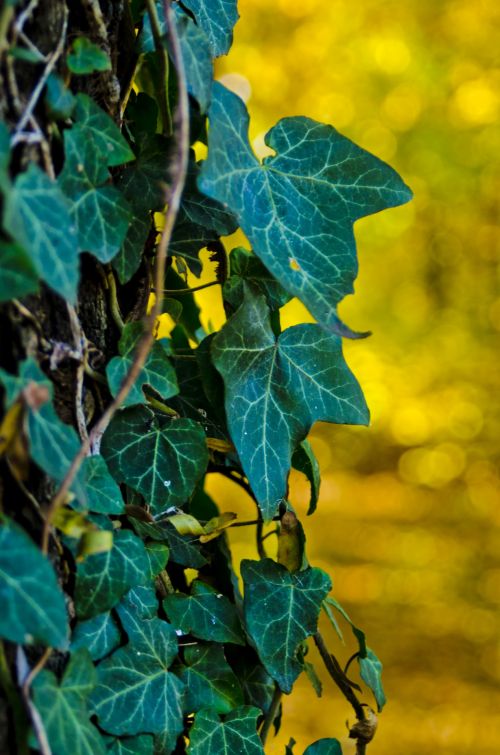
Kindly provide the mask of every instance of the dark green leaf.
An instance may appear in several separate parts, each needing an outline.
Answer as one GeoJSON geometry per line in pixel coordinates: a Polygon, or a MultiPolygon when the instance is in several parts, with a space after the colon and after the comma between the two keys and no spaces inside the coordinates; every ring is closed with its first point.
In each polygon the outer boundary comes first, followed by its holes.
{"type": "Polygon", "coordinates": [[[110,177],[109,173],[95,147],[95,142],[88,138],[87,129],[78,125],[64,132],[65,158],[64,168],[58,179],[59,184],[64,192],[72,201],[71,213],[78,230],[78,241],[80,250],[90,252],[102,262],[107,263],[115,256],[120,249],[128,231],[131,214],[130,208],[122,193],[112,186],[106,184],[110,177]]]}
{"type": "Polygon", "coordinates": [[[76,100],[73,94],[65,85],[62,79],[56,74],[51,74],[47,80],[45,96],[45,102],[49,116],[57,120],[69,118],[72,114],[76,104],[76,100]]]}
{"type": "Polygon", "coordinates": [[[217,82],[213,88],[208,158],[203,167],[199,183],[203,192],[226,205],[233,211],[256,253],[268,269],[285,288],[300,299],[323,326],[345,334],[349,333],[337,318],[336,304],[353,291],[353,281],[357,273],[356,248],[352,225],[357,219],[385,208],[399,205],[411,199],[411,192],[389,166],[355,145],[331,127],[303,117],[282,119],[268,134],[265,143],[278,153],[260,164],[251,149],[248,139],[248,115],[244,102],[217,82]]]}
{"type": "Polygon", "coordinates": [[[185,707],[186,713],[195,712],[206,706],[218,713],[230,713],[232,709],[243,704],[243,694],[237,678],[225,659],[223,647],[219,645],[199,645],[185,647],[184,658],[187,668],[183,669],[180,675],[186,686],[186,698],[185,707]]]}
{"type": "Polygon", "coordinates": [[[266,669],[284,692],[289,693],[297,677],[303,669],[297,654],[300,643],[316,631],[321,603],[331,588],[330,578],[321,569],[309,568],[292,574],[284,567],[269,559],[259,561],[242,560],[241,569],[244,585],[244,611],[246,628],[266,669]]]}
{"type": "Polygon", "coordinates": [[[94,512],[106,514],[121,514],[124,510],[124,501],[119,487],[109,472],[105,461],[103,457],[99,455],[86,457],[82,465],[82,476],[84,480],[85,490],[85,500],[81,501],[79,508],[87,509],[94,512]]]}
{"type": "Polygon", "coordinates": [[[132,587],[145,582],[148,578],[148,561],[144,544],[131,531],[115,531],[113,547],[110,551],[89,556],[77,566],[77,570],[75,594],[75,603],[78,616],[82,618],[90,618],[115,606],[119,599],[132,587]]]}
{"type": "Polygon", "coordinates": [[[110,654],[120,643],[120,633],[117,625],[110,612],[108,611],[86,621],[82,621],[78,622],[73,632],[71,642],[71,651],[73,652],[82,647],[88,650],[93,660],[97,661],[110,654]]]}
{"type": "Polygon", "coordinates": [[[381,677],[383,666],[379,659],[371,649],[367,648],[366,657],[357,656],[360,670],[360,675],[363,680],[372,691],[375,697],[377,703],[378,711],[382,710],[386,702],[386,697],[383,689],[381,677]]]}
{"type": "MultiPolygon", "coordinates": [[[[169,360],[164,347],[161,342],[155,341],[149,353],[144,366],[123,404],[124,407],[144,403],[145,398],[141,388],[145,385],[150,386],[166,400],[179,392],[175,372],[169,360]]],[[[140,322],[134,322],[125,325],[118,347],[120,356],[115,357],[107,364],[106,373],[111,393],[115,396],[118,392],[133,363],[135,351],[144,334],[144,325],[140,322]]]]}
{"type": "Polygon", "coordinates": [[[330,606],[335,608],[351,626],[352,631],[358,642],[359,646],[359,650],[361,657],[366,657],[367,651],[366,640],[365,633],[354,624],[345,610],[333,597],[330,596],[325,599],[323,607],[340,638],[342,640],[342,634],[333,614],[330,608],[330,606]]]}
{"type": "Polygon", "coordinates": [[[51,647],[66,648],[69,630],[65,601],[51,564],[22,529],[8,519],[1,517],[0,522],[0,636],[15,643],[24,644],[41,643],[51,647]]]}
{"type": "Polygon", "coordinates": [[[215,589],[199,580],[195,580],[192,585],[190,596],[177,593],[166,597],[163,603],[166,612],[173,624],[184,632],[205,640],[217,642],[229,642],[241,645],[245,645],[245,637],[234,604],[215,589]]]}
{"type": "Polygon", "coordinates": [[[172,749],[183,727],[182,709],[184,692],[184,684],[168,670],[178,653],[178,645],[174,627],[159,618],[145,619],[126,606],[118,606],[120,619],[129,639],[128,644],[100,663],[98,669],[98,683],[91,697],[91,701],[101,727],[111,734],[122,735],[134,735],[140,733],[167,733],[172,749]]]}
{"type": "Polygon", "coordinates": [[[135,162],[124,169],[117,181],[117,185],[128,201],[134,212],[145,217],[149,211],[158,211],[162,209],[166,201],[165,187],[169,181],[168,160],[170,141],[159,134],[142,134],[137,149],[137,156],[135,162]]]}
{"type": "Polygon", "coordinates": [[[5,192],[10,190],[10,186],[9,167],[11,155],[10,142],[10,134],[7,125],[2,121],[0,121],[0,191],[5,192]]]}
{"type": "Polygon", "coordinates": [[[239,307],[244,297],[244,283],[250,283],[258,292],[264,294],[268,305],[271,310],[279,309],[291,299],[291,295],[277,282],[264,266],[258,257],[242,247],[237,247],[230,252],[230,267],[231,277],[225,282],[223,290],[224,298],[235,310],[239,307]]]}
{"type": "Polygon", "coordinates": [[[33,683],[34,699],[35,705],[42,719],[52,755],[105,755],[106,750],[99,731],[90,721],[87,706],[87,699],[96,682],[96,673],[89,653],[83,648],[73,653],[60,684],[51,671],[43,670],[35,679],[33,683]]]}
{"type": "Polygon", "coordinates": [[[128,282],[139,268],[151,228],[151,220],[149,215],[143,216],[144,215],[133,214],[129,229],[119,252],[112,260],[112,265],[118,275],[119,279],[122,284],[128,282]]]}
{"type": "Polygon", "coordinates": [[[169,555],[169,550],[167,546],[159,542],[154,542],[146,544],[146,552],[149,563],[149,568],[148,573],[151,579],[158,575],[165,567],[167,563],[169,555]]]}
{"type": "Polygon", "coordinates": [[[303,473],[310,483],[311,492],[308,515],[312,514],[316,510],[319,494],[321,478],[319,465],[309,442],[304,439],[296,448],[292,457],[292,466],[297,470],[303,473]]]}
{"type": "Polygon", "coordinates": [[[252,647],[246,646],[245,648],[237,647],[233,652],[228,648],[228,658],[232,667],[236,674],[243,689],[245,700],[245,704],[253,705],[261,709],[265,715],[271,706],[275,688],[275,682],[262,665],[256,653],[252,647]]]}
{"type": "Polygon", "coordinates": [[[28,294],[35,292],[38,288],[38,276],[36,268],[33,262],[25,251],[20,245],[0,240],[0,301],[7,301],[14,298],[20,298],[28,294]]]}
{"type": "Polygon", "coordinates": [[[146,619],[154,618],[158,612],[158,601],[155,590],[152,584],[137,586],[130,590],[122,599],[119,605],[123,608],[124,611],[133,613],[137,618],[146,619]]]}
{"type": "Polygon", "coordinates": [[[342,755],[341,745],[337,739],[325,738],[316,741],[307,747],[303,755],[342,755]]]}
{"type": "Polygon", "coordinates": [[[229,429],[246,475],[259,502],[265,519],[271,519],[285,493],[292,455],[315,421],[321,420],[338,423],[367,424],[369,415],[360,387],[343,359],[341,339],[335,335],[326,333],[319,325],[306,324],[289,328],[276,339],[270,324],[269,312],[264,297],[247,293],[246,301],[213,340],[212,354],[215,365],[224,378],[226,411],[229,429]]]}
{"type": "MultiPolygon", "coordinates": [[[[179,294],[176,300],[180,302],[182,306],[182,311],[179,323],[185,331],[187,337],[197,342],[202,336],[203,330],[200,319],[200,309],[196,302],[194,294],[183,294],[179,294]]],[[[176,272],[171,266],[167,271],[165,278],[165,286],[170,292],[169,297],[175,297],[172,291],[186,288],[186,282],[176,272]]]]}
{"type": "Polygon", "coordinates": [[[210,754],[225,755],[264,755],[262,744],[256,730],[257,721],[260,711],[256,708],[248,706],[243,706],[234,710],[221,721],[217,713],[209,709],[201,710],[196,714],[194,724],[190,732],[189,743],[187,750],[189,755],[206,755],[210,754]]]}
{"type": "Polygon", "coordinates": [[[73,73],[79,75],[89,74],[95,71],[107,71],[111,70],[111,62],[107,53],[102,50],[99,46],[93,43],[87,37],[79,37],[74,40],[70,53],[67,56],[66,61],[68,69],[73,73]]]}
{"type": "Polygon", "coordinates": [[[237,6],[237,0],[184,0],[183,5],[193,13],[198,24],[204,31],[208,38],[213,56],[217,57],[228,53],[232,43],[233,28],[239,17],[237,6]]]}
{"type": "Polygon", "coordinates": [[[209,40],[203,29],[195,24],[192,20],[179,6],[175,4],[174,8],[177,30],[186,74],[188,91],[198,102],[202,113],[206,112],[210,101],[213,75],[212,54],[209,40]]]}
{"type": "Polygon", "coordinates": [[[107,750],[108,755],[153,755],[154,741],[152,737],[148,735],[142,735],[135,737],[131,737],[117,738],[111,741],[107,750]]]}
{"type": "Polygon", "coordinates": [[[85,133],[86,138],[93,141],[94,147],[107,166],[117,166],[134,159],[134,154],[114,122],[91,98],[81,92],[76,98],[77,102],[75,114],[76,120],[85,133]]]}
{"type": "Polygon", "coordinates": [[[101,450],[115,479],[125,483],[142,494],[158,516],[172,506],[182,505],[188,499],[205,470],[208,462],[208,453],[202,428],[193,421],[186,419],[168,419],[164,416],[158,416],[143,405],[123,410],[115,416],[103,438],[101,450]]]}
{"type": "Polygon", "coordinates": [[[11,191],[7,194],[4,213],[4,227],[10,234],[24,249],[42,279],[57,293],[74,303],[76,299],[79,271],[78,255],[79,251],[76,229],[70,215],[70,204],[61,191],[57,183],[53,181],[36,165],[30,164],[26,172],[19,174],[11,191]]]}
{"type": "Polygon", "coordinates": [[[152,523],[143,522],[137,519],[130,518],[136,532],[143,538],[148,537],[161,542],[167,542],[169,549],[169,560],[177,564],[187,567],[196,568],[200,568],[206,564],[208,560],[201,554],[201,547],[198,538],[188,535],[180,535],[172,524],[167,520],[162,520],[152,523]]]}

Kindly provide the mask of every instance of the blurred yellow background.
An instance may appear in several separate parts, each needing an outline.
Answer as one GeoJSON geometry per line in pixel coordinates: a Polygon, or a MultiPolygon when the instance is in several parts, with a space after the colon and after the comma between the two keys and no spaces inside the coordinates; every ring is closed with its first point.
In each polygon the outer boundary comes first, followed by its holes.
{"type": "MultiPolygon", "coordinates": [[[[361,221],[356,225],[360,270],[355,295],[341,305],[341,315],[353,329],[374,331],[369,340],[345,344],[346,355],[367,396],[373,419],[370,429],[349,429],[324,425],[314,428],[312,441],[324,475],[318,513],[305,520],[310,562],[327,570],[334,578],[334,594],[362,628],[384,664],[384,681],[389,700],[369,755],[500,753],[500,522],[498,460],[500,421],[497,396],[500,385],[497,352],[500,323],[497,222],[500,188],[498,180],[500,77],[498,34],[500,5],[497,0],[239,0],[240,16],[231,55],[219,62],[217,76],[248,100],[253,144],[259,155],[265,154],[263,135],[282,116],[302,114],[327,122],[395,167],[416,193],[412,204],[361,221]]],[[[353,752],[343,722],[353,714],[324,674],[324,697],[319,701],[305,677],[285,702],[282,732],[265,750],[282,755],[290,734],[297,740],[296,754],[317,737],[339,736],[346,755],[353,752]]],[[[252,508],[231,485],[211,480],[210,488],[224,509],[252,513],[252,508]]],[[[198,297],[215,326],[221,326],[221,313],[217,290],[209,289],[198,297]]],[[[324,630],[333,651],[345,661],[354,649],[346,627],[346,648],[325,624],[324,630]]],[[[307,507],[307,485],[295,476],[291,500],[304,515],[307,507]]],[[[252,542],[246,542],[242,528],[231,534],[237,557],[255,555],[252,542]]],[[[295,303],[282,316],[284,326],[304,318],[304,310],[295,303]]]]}

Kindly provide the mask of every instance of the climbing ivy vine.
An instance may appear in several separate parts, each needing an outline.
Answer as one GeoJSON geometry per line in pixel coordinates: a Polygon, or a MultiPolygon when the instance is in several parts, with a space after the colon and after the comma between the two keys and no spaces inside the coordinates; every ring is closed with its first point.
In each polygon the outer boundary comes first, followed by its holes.
{"type": "MultiPolygon", "coordinates": [[[[238,15],[236,0],[38,2],[7,0],[0,11],[0,207],[0,378],[2,405],[0,436],[0,677],[4,701],[5,741],[12,752],[164,755],[262,754],[268,737],[281,726],[282,695],[291,693],[297,677],[306,671],[318,696],[322,687],[306,652],[314,642],[333,682],[353,708],[357,719],[349,734],[362,754],[375,733],[376,715],[385,703],[379,659],[333,595],[331,577],[308,561],[303,531],[287,486],[292,466],[307,476],[311,487],[310,515],[319,501],[320,471],[307,437],[313,423],[367,424],[370,416],[360,386],[343,358],[342,338],[361,338],[339,319],[336,305],[352,291],[358,268],[353,225],[359,218],[409,201],[411,192],[394,170],[328,125],[301,116],[284,118],[270,129],[265,140],[274,154],[259,162],[248,140],[248,112],[242,99],[214,80],[214,58],[228,53],[238,15]],[[203,271],[202,250],[207,248],[227,317],[219,333],[204,330],[192,280],[203,271]],[[358,683],[349,676],[317,627],[322,611],[340,635],[342,623],[351,628],[357,641],[358,683]],[[227,477],[250,507],[248,522],[217,505],[204,490],[207,474],[227,477]],[[232,564],[227,529],[244,525],[256,532],[256,558],[232,564]],[[317,321],[282,329],[279,309],[296,296],[317,321]],[[249,246],[230,249],[225,239],[241,227],[249,246]],[[172,323],[169,338],[158,338],[158,318],[166,314],[172,323]],[[195,158],[198,145],[206,145],[204,161],[195,158]]],[[[342,721],[305,753],[339,755],[342,721]]],[[[293,722],[285,720],[291,739],[286,752],[293,752],[293,722]]]]}

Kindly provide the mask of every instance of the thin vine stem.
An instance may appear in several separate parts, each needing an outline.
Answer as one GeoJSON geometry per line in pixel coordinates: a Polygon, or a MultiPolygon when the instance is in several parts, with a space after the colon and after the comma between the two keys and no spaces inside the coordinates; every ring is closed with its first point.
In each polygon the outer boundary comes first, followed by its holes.
{"type": "MultiPolygon", "coordinates": [[[[172,132],[172,113],[171,115],[168,93],[169,65],[169,57],[166,49],[162,42],[161,28],[156,5],[154,0],[146,0],[147,11],[150,19],[155,48],[159,55],[161,60],[164,88],[163,94],[160,104],[165,135],[170,135],[172,132]]],[[[168,20],[167,14],[165,14],[169,26],[171,21],[168,20]]]]}
{"type": "MultiPolygon", "coordinates": [[[[189,287],[181,289],[163,289],[162,292],[165,295],[170,295],[187,294],[196,292],[217,285],[221,285],[220,281],[216,280],[194,287],[189,288],[189,287]]],[[[152,290],[156,293],[156,288],[152,290]]]]}
{"type": "Polygon", "coordinates": [[[116,395],[90,433],[88,438],[82,443],[48,509],[42,536],[42,551],[47,554],[51,524],[57,511],[64,503],[83,461],[93,447],[98,446],[102,435],[107,426],[130,392],[143,367],[154,342],[154,329],[156,321],[162,310],[163,298],[162,287],[165,275],[168,248],[179,209],[187,173],[189,150],[189,109],[185,71],[175,24],[171,7],[171,0],[164,0],[164,7],[172,58],[177,70],[178,86],[178,101],[174,119],[174,131],[177,149],[172,167],[173,182],[165,197],[168,202],[163,230],[157,249],[154,278],[155,286],[158,291],[153,307],[148,317],[144,335],[139,343],[131,366],[116,395]]]}
{"type": "Polygon", "coordinates": [[[281,703],[282,691],[276,682],[272,700],[264,720],[260,734],[260,738],[263,746],[265,745],[270,729],[276,717],[281,703]]]}

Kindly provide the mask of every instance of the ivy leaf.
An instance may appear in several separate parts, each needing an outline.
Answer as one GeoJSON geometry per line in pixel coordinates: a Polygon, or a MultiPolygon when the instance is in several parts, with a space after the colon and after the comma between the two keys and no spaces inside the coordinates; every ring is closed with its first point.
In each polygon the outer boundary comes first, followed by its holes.
{"type": "Polygon", "coordinates": [[[155,617],[158,611],[158,600],[153,586],[150,582],[149,584],[136,586],[128,592],[121,600],[120,605],[124,611],[133,613],[135,617],[143,619],[149,619],[155,617]]]}
{"type": "Polygon", "coordinates": [[[51,564],[22,529],[8,519],[2,516],[0,520],[0,604],[2,608],[0,615],[0,636],[14,643],[23,644],[41,643],[52,647],[63,648],[67,647],[68,631],[68,621],[64,597],[51,564]]]}
{"type": "Polygon", "coordinates": [[[338,423],[367,424],[369,415],[360,387],[344,361],[340,336],[327,333],[317,324],[305,324],[289,328],[276,339],[270,324],[269,312],[263,296],[256,296],[248,291],[245,301],[236,313],[215,337],[212,344],[212,358],[225,383],[225,404],[229,430],[246,475],[257,498],[265,519],[271,520],[281,499],[285,496],[287,479],[294,450],[307,434],[314,422],[320,420],[338,423]]]}
{"type": "Polygon", "coordinates": [[[80,618],[91,618],[113,607],[118,601],[131,587],[143,583],[148,577],[148,560],[143,542],[131,532],[126,530],[115,532],[113,546],[110,551],[89,556],[77,566],[75,601],[77,613],[80,618]]]}
{"type": "Polygon", "coordinates": [[[189,744],[187,751],[189,755],[207,755],[207,753],[217,753],[217,755],[264,755],[262,744],[256,730],[257,722],[260,711],[256,708],[248,706],[242,706],[234,710],[221,721],[216,712],[209,709],[203,709],[196,714],[194,724],[190,731],[189,744]]]}
{"type": "Polygon", "coordinates": [[[135,212],[144,215],[150,211],[160,211],[166,202],[165,187],[169,179],[168,170],[168,157],[170,141],[159,134],[143,133],[137,147],[136,161],[124,169],[117,181],[117,186],[122,192],[135,212]]]}
{"type": "Polygon", "coordinates": [[[124,501],[119,487],[110,474],[103,456],[98,455],[86,457],[82,465],[82,476],[85,482],[85,498],[77,507],[73,501],[73,506],[82,509],[87,509],[96,513],[109,514],[121,514],[124,510],[124,501]]]}
{"type": "Polygon", "coordinates": [[[83,130],[86,138],[93,143],[93,147],[107,166],[117,166],[134,159],[134,155],[119,129],[111,118],[87,95],[80,93],[76,97],[77,102],[75,112],[76,121],[83,130]]]}
{"type": "Polygon", "coordinates": [[[182,670],[180,677],[186,685],[186,696],[185,709],[186,713],[195,712],[206,706],[220,714],[230,713],[233,708],[243,705],[243,694],[237,678],[226,660],[222,645],[198,645],[184,648],[184,661],[187,667],[182,670]]]}
{"type": "Polygon", "coordinates": [[[51,180],[39,167],[31,163],[26,171],[18,175],[11,190],[7,193],[4,212],[4,227],[12,237],[25,250],[38,274],[53,290],[71,303],[75,304],[79,277],[78,247],[76,229],[70,215],[70,204],[55,181],[51,180]]]}
{"type": "Polygon", "coordinates": [[[45,104],[50,117],[57,120],[69,118],[73,113],[76,103],[75,97],[69,89],[65,85],[61,77],[56,74],[52,73],[47,80],[45,96],[45,104]]]}
{"type": "Polygon", "coordinates": [[[107,71],[111,70],[111,62],[109,56],[97,45],[93,43],[86,37],[79,37],[74,40],[70,53],[67,56],[66,61],[68,69],[73,73],[79,75],[90,74],[96,71],[107,71]]]}
{"type": "Polygon", "coordinates": [[[146,216],[139,215],[134,212],[132,216],[129,228],[119,252],[112,260],[112,265],[118,275],[119,279],[122,284],[128,282],[139,268],[150,232],[151,228],[151,221],[149,214],[146,216]]]}
{"type": "Polygon", "coordinates": [[[127,234],[131,217],[130,208],[122,193],[112,186],[106,184],[110,177],[109,170],[102,164],[100,154],[96,151],[94,141],[88,138],[87,129],[78,125],[64,132],[65,160],[63,170],[58,179],[59,184],[64,192],[72,201],[71,213],[78,230],[78,241],[80,250],[90,252],[102,262],[107,263],[118,253],[127,234]]]}
{"type": "Polygon", "coordinates": [[[35,292],[38,288],[38,276],[36,268],[31,258],[19,244],[11,243],[0,240],[0,302],[8,301],[14,298],[21,298],[31,293],[35,292]]]}
{"type": "Polygon", "coordinates": [[[192,584],[190,596],[177,593],[166,597],[163,602],[165,610],[173,624],[184,632],[204,640],[219,642],[229,642],[240,645],[245,645],[245,639],[235,606],[229,599],[210,586],[196,579],[192,584]]]}
{"type": "Polygon", "coordinates": [[[148,575],[152,581],[165,567],[167,563],[169,555],[169,550],[167,546],[162,543],[156,542],[146,543],[146,552],[149,563],[148,575]]]}
{"type": "Polygon", "coordinates": [[[360,675],[363,680],[372,691],[376,700],[379,713],[382,710],[386,702],[386,697],[383,689],[381,677],[383,666],[379,659],[371,649],[367,648],[366,657],[359,656],[357,658],[360,670],[360,675]]]}
{"type": "Polygon", "coordinates": [[[244,648],[239,647],[229,654],[232,649],[228,648],[228,656],[230,663],[236,674],[243,690],[246,704],[255,706],[261,709],[265,715],[271,706],[275,688],[275,684],[272,678],[267,672],[262,664],[253,648],[248,645],[244,648]]]}
{"type": "MultiPolygon", "coordinates": [[[[142,389],[144,385],[148,385],[165,399],[170,398],[179,392],[174,369],[168,358],[165,348],[161,342],[155,341],[149,353],[145,364],[123,404],[125,406],[144,403],[145,398],[142,389]]],[[[140,322],[134,322],[125,325],[118,346],[120,356],[115,357],[107,364],[106,373],[111,393],[115,396],[118,392],[123,381],[129,372],[133,361],[135,352],[140,341],[144,334],[144,325],[140,322]]]]}
{"type": "Polygon", "coordinates": [[[105,755],[106,750],[99,731],[90,721],[87,706],[87,699],[96,682],[96,674],[89,652],[83,648],[73,653],[60,685],[52,672],[44,670],[38,674],[33,683],[34,699],[35,705],[42,719],[49,743],[52,755],[105,755]]]}
{"type": "Polygon", "coordinates": [[[337,739],[329,738],[325,738],[316,741],[307,747],[303,755],[342,755],[341,745],[337,739]]]}
{"type": "Polygon", "coordinates": [[[323,326],[345,335],[354,335],[340,323],[336,313],[336,304],[353,291],[353,282],[357,273],[356,247],[353,232],[353,223],[363,216],[407,202],[411,197],[411,192],[391,168],[338,133],[334,128],[304,117],[284,118],[267,134],[266,144],[277,153],[260,164],[251,149],[248,139],[248,113],[240,98],[215,82],[209,115],[210,123],[208,158],[203,165],[199,186],[204,193],[228,206],[238,219],[255,252],[273,275],[287,290],[300,299],[323,326]]]}
{"type": "Polygon", "coordinates": [[[246,628],[266,669],[285,693],[289,693],[297,677],[303,669],[298,654],[300,644],[316,631],[321,603],[331,588],[331,582],[327,574],[316,568],[310,568],[291,574],[286,568],[270,559],[259,561],[242,560],[241,571],[244,584],[244,612],[246,628]]]}
{"type": "Polygon", "coordinates": [[[90,653],[92,660],[97,661],[110,654],[120,643],[120,633],[116,622],[109,611],[107,611],[86,621],[82,621],[78,622],[73,632],[71,642],[71,651],[73,652],[81,648],[86,648],[90,653]]]}
{"type": "Polygon", "coordinates": [[[205,470],[208,462],[208,453],[202,428],[196,423],[187,419],[170,419],[156,414],[143,405],[121,411],[115,415],[102,440],[101,451],[115,479],[128,485],[142,494],[152,507],[155,514],[159,515],[170,507],[181,505],[188,499],[205,470]]]}
{"type": "Polygon", "coordinates": [[[174,8],[177,31],[186,73],[188,91],[198,102],[202,113],[206,113],[210,101],[213,77],[213,68],[210,42],[204,30],[195,24],[192,19],[176,4],[174,8]]]}
{"type": "Polygon", "coordinates": [[[128,644],[100,663],[97,670],[98,683],[90,699],[101,727],[107,732],[117,735],[134,735],[140,733],[160,734],[166,732],[172,750],[183,727],[182,709],[184,692],[184,684],[168,670],[178,653],[178,645],[175,630],[170,624],[157,618],[145,619],[128,607],[118,606],[118,613],[129,640],[128,644]]]}
{"type": "Polygon", "coordinates": [[[297,470],[303,473],[310,483],[311,493],[309,506],[307,514],[310,515],[316,510],[319,494],[321,480],[319,465],[308,440],[303,440],[296,448],[292,457],[292,466],[297,470]]]}
{"type": "Polygon", "coordinates": [[[142,735],[135,737],[126,737],[113,739],[107,750],[108,755],[153,755],[154,749],[154,741],[152,737],[148,735],[142,735]]]}
{"type": "Polygon", "coordinates": [[[11,156],[10,141],[10,134],[7,125],[2,121],[0,121],[0,190],[4,193],[11,190],[11,184],[9,174],[9,168],[11,156]]]}
{"type": "Polygon", "coordinates": [[[292,297],[273,277],[267,270],[257,256],[242,247],[237,247],[230,252],[230,277],[224,284],[223,291],[224,299],[236,310],[240,305],[244,297],[244,286],[249,283],[255,288],[256,292],[264,294],[268,305],[271,310],[276,310],[285,305],[292,297]]]}
{"type": "Polygon", "coordinates": [[[227,54],[232,44],[233,28],[239,17],[237,6],[237,0],[184,0],[183,5],[192,12],[198,24],[204,31],[208,38],[213,57],[227,54]]]}

